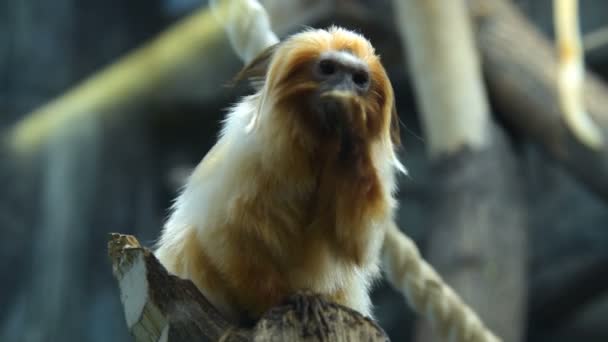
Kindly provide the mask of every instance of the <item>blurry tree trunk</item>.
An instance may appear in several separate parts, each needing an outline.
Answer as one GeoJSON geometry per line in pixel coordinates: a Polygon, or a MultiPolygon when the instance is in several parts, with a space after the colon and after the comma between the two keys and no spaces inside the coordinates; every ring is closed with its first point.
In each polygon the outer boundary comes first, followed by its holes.
{"type": "MultiPolygon", "coordinates": [[[[470,24],[464,0],[443,1],[435,0],[394,1],[417,97],[432,164],[433,179],[429,204],[429,236],[428,256],[430,261],[467,303],[477,310],[487,326],[506,341],[517,341],[521,340],[525,309],[525,282],[526,242],[524,208],[518,176],[518,167],[506,140],[499,128],[492,123],[470,24]]],[[[433,334],[423,322],[417,339],[428,342],[433,334]]]]}

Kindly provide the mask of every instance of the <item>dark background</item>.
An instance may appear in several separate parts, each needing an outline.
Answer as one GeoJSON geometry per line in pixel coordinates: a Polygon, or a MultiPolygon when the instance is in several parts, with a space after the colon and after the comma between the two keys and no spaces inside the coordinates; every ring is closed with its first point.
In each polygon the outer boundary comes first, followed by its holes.
{"type": "MultiPolygon", "coordinates": [[[[216,137],[223,110],[248,89],[224,87],[230,77],[241,65],[226,43],[222,67],[232,72],[225,78],[208,77],[199,86],[218,89],[216,96],[199,99],[187,97],[166,101],[151,101],[139,109],[120,113],[120,119],[73,119],[25,162],[14,156],[5,144],[0,149],[0,341],[130,341],[106,251],[107,233],[116,231],[135,235],[149,246],[158,235],[169,206],[187,172],[204,156],[216,137]]],[[[58,0],[54,1],[0,0],[0,127],[6,137],[33,111],[152,38],[206,2],[190,0],[58,0]]],[[[608,205],[581,186],[533,144],[514,134],[510,136],[521,166],[530,210],[528,289],[527,334],[526,341],[608,341],[608,205]]],[[[321,28],[332,22],[363,31],[385,59],[396,93],[401,118],[409,129],[401,131],[405,146],[402,159],[412,175],[401,180],[399,223],[425,250],[425,207],[428,197],[428,164],[411,89],[404,67],[400,40],[377,27],[360,28],[334,17],[310,24],[321,28]]],[[[394,341],[411,340],[414,316],[400,296],[382,282],[374,293],[377,317],[394,341]]],[[[588,0],[581,3],[583,32],[590,32],[608,25],[608,2],[588,0]]],[[[552,35],[551,1],[517,1],[529,17],[548,35],[552,35]]],[[[604,78],[608,72],[608,45],[586,55],[589,67],[604,78]]],[[[390,1],[379,1],[373,5],[385,7],[390,14],[390,1]]],[[[206,63],[205,53],[200,54],[201,63],[206,63]]]]}

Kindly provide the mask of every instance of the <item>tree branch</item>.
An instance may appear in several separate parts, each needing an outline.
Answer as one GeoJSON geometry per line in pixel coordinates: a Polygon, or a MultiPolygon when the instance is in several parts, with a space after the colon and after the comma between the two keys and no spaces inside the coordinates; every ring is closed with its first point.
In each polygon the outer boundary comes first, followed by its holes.
{"type": "Polygon", "coordinates": [[[230,342],[253,341],[350,341],[354,342],[363,340],[373,342],[388,341],[386,334],[375,322],[352,310],[334,303],[327,302],[316,295],[307,293],[297,294],[286,300],[284,305],[272,309],[252,328],[238,326],[228,321],[208,302],[191,281],[181,279],[168,273],[150,251],[140,245],[134,237],[129,235],[111,234],[108,247],[114,275],[119,285],[127,326],[137,342],[168,341],[221,341],[230,342]]]}
{"type": "Polygon", "coordinates": [[[246,333],[238,331],[237,327],[225,320],[213,306],[205,299],[192,282],[180,279],[167,273],[150,251],[142,247],[133,236],[116,234],[112,234],[108,247],[113,266],[113,273],[119,284],[127,325],[130,331],[137,341],[160,341],[162,336],[171,337],[170,341],[179,340],[196,340],[217,341],[221,339],[228,341],[248,341],[246,333]]]}

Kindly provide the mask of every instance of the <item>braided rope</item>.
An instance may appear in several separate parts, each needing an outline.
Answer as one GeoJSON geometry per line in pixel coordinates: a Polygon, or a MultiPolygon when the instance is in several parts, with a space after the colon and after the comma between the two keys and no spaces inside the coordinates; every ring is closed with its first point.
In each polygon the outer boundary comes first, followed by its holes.
{"type": "MultiPolygon", "coordinates": [[[[387,234],[383,249],[383,254],[385,273],[394,286],[403,292],[409,303],[419,314],[430,320],[434,328],[450,341],[491,342],[501,341],[485,327],[475,312],[463,302],[457,294],[447,285],[430,265],[422,259],[418,250],[412,240],[392,225],[387,234]]],[[[245,63],[249,62],[259,53],[279,40],[271,28],[268,16],[264,8],[255,0],[211,0],[211,6],[216,17],[224,27],[234,50],[245,63]]]]}
{"type": "Polygon", "coordinates": [[[404,234],[393,224],[389,229],[384,243],[382,256],[385,273],[390,282],[405,295],[411,307],[419,314],[427,318],[438,332],[449,341],[463,341],[488,342],[501,341],[491,331],[486,328],[477,315],[442,279],[432,267],[421,256],[418,249],[412,240],[404,234]]]}
{"type": "Polygon", "coordinates": [[[279,42],[277,35],[272,31],[267,12],[257,0],[211,0],[210,5],[214,15],[225,28],[229,40],[233,49],[244,63],[248,63],[266,48],[279,42]]]}

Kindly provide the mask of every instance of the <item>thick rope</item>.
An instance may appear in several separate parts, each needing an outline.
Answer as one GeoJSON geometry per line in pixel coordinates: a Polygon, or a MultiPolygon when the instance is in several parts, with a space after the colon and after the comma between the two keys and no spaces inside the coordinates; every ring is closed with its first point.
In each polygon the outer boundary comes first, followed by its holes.
{"type": "MultiPolygon", "coordinates": [[[[475,312],[463,302],[457,294],[447,285],[430,265],[422,259],[418,250],[412,240],[401,232],[396,226],[392,225],[387,233],[383,249],[383,257],[385,272],[393,285],[403,293],[414,310],[431,321],[434,328],[450,341],[469,342],[494,342],[500,340],[485,327],[475,312]]],[[[278,38],[271,29],[267,13],[257,0],[212,0],[211,5],[217,18],[224,26],[234,50],[246,64],[266,48],[278,42],[278,38]]]]}
{"type": "Polygon", "coordinates": [[[225,29],[232,47],[237,54],[244,63],[248,63],[266,48],[279,42],[277,35],[272,31],[267,12],[257,0],[211,0],[210,5],[215,16],[225,29]]]}
{"type": "Polygon", "coordinates": [[[404,294],[412,308],[419,314],[427,318],[438,332],[449,341],[489,341],[500,341],[481,321],[475,312],[468,306],[461,299],[425,260],[423,260],[414,242],[404,234],[394,224],[388,229],[383,248],[383,265],[385,273],[392,285],[404,294]]]}

